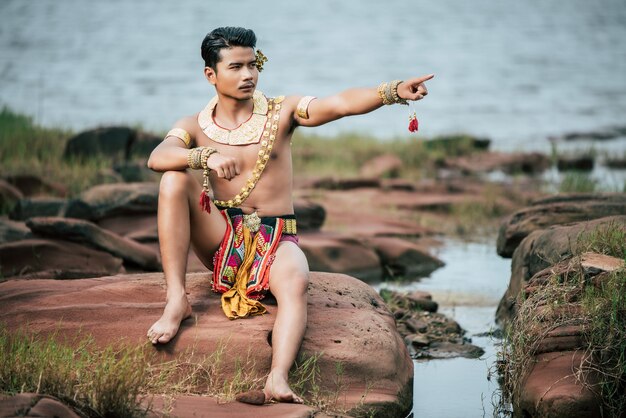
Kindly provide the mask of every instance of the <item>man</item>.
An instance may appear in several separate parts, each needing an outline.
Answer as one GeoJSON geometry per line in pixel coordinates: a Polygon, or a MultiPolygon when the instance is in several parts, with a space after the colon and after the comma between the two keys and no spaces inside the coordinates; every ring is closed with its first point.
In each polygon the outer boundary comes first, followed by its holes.
{"type": "Polygon", "coordinates": [[[162,316],[147,332],[153,344],[169,342],[178,331],[181,321],[191,315],[191,307],[184,292],[187,256],[190,243],[202,263],[214,272],[213,289],[222,293],[222,309],[232,319],[263,313],[265,309],[259,300],[268,289],[277,300],[277,313],[272,334],[272,362],[264,390],[266,401],[303,402],[287,385],[288,372],[297,355],[307,324],[307,291],[309,270],[306,258],[298,245],[292,197],[291,137],[298,126],[318,126],[345,116],[368,113],[384,105],[422,99],[428,93],[423,83],[434,75],[382,84],[376,88],[351,89],[327,98],[292,96],[269,99],[255,89],[263,62],[268,60],[256,50],[256,34],[244,28],[226,27],[213,30],[205,37],[201,48],[206,79],[215,87],[217,95],[202,112],[179,120],[150,157],[147,165],[155,171],[164,172],[159,187],[158,226],[162,263],[167,286],[167,302],[162,316]],[[204,169],[205,183],[202,187],[187,168],[204,169]],[[209,181],[213,192],[213,202],[208,197],[209,181]]]}

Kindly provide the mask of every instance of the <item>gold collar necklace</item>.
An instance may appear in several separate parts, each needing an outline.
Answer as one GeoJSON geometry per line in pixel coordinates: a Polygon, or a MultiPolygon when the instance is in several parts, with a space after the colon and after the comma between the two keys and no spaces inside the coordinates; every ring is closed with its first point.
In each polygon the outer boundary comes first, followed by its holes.
{"type": "Polygon", "coordinates": [[[218,96],[213,97],[204,109],[198,114],[198,123],[205,134],[211,139],[219,143],[230,145],[244,145],[257,143],[261,140],[261,136],[268,120],[267,116],[268,110],[268,101],[264,94],[256,89],[253,95],[253,112],[250,118],[234,129],[230,130],[221,127],[214,122],[213,117],[213,113],[218,102],[218,96]]]}

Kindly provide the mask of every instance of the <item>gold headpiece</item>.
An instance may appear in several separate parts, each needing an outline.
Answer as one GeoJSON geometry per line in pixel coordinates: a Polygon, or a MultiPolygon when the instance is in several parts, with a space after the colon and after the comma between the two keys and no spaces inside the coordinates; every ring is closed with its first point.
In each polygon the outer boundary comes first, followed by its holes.
{"type": "Polygon", "coordinates": [[[262,52],[262,51],[257,49],[255,54],[256,56],[256,67],[260,73],[263,69],[263,64],[268,61],[268,59],[262,52]]]}

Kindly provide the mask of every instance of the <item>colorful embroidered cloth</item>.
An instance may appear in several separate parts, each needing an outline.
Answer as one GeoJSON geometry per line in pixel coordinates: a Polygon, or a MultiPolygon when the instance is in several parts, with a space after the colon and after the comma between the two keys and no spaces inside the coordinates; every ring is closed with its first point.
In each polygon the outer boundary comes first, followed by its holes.
{"type": "Polygon", "coordinates": [[[221,301],[223,311],[229,319],[244,318],[248,316],[264,314],[266,310],[263,304],[259,302],[264,296],[269,287],[269,273],[284,227],[285,217],[262,217],[258,231],[252,231],[245,225],[243,212],[237,208],[228,208],[219,210],[225,219],[227,226],[224,238],[213,258],[214,270],[212,287],[215,292],[223,293],[221,301]]]}

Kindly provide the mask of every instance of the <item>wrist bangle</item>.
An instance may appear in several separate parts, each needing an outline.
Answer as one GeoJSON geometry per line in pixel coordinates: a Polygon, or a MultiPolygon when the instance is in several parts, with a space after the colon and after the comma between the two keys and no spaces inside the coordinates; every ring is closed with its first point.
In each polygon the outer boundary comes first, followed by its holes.
{"type": "Polygon", "coordinates": [[[408,105],[408,102],[404,99],[399,97],[397,91],[398,85],[404,81],[401,80],[394,80],[390,82],[383,82],[378,86],[377,90],[378,94],[384,104],[382,105],[401,104],[408,105]]]}

